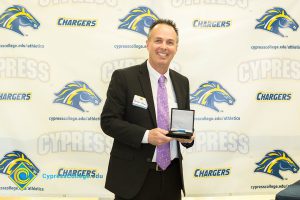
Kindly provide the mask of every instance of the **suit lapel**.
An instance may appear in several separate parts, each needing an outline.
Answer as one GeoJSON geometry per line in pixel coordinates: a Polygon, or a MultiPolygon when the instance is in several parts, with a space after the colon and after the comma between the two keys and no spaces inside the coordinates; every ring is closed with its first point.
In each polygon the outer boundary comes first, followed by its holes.
{"type": "Polygon", "coordinates": [[[170,68],[169,72],[172,83],[174,90],[176,98],[178,108],[181,109],[183,109],[184,105],[183,106],[183,101],[181,100],[183,96],[182,92],[181,94],[180,91],[180,84],[181,84],[179,80],[177,80],[177,78],[174,72],[170,68]]]}
{"type": "Polygon", "coordinates": [[[149,74],[147,67],[147,61],[142,64],[141,63],[140,69],[139,80],[142,87],[142,89],[148,104],[148,109],[150,113],[154,126],[155,127],[157,127],[155,109],[154,104],[152,91],[150,79],[149,74]]]}

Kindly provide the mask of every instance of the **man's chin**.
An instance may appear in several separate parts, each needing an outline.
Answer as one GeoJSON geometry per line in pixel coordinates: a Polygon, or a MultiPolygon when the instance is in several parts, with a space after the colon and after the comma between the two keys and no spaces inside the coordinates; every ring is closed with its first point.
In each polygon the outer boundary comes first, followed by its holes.
{"type": "Polygon", "coordinates": [[[168,62],[160,62],[157,64],[161,67],[168,67],[170,63],[168,62]]]}
{"type": "Polygon", "coordinates": [[[158,63],[163,64],[168,64],[169,63],[169,59],[165,58],[162,58],[158,60],[158,63]]]}

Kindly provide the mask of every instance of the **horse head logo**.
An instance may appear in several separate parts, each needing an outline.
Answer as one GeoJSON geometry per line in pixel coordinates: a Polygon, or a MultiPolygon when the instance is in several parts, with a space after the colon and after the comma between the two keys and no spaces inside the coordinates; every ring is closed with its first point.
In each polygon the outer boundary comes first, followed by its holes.
{"type": "Polygon", "coordinates": [[[220,84],[214,81],[210,81],[207,83],[205,83],[199,86],[199,87],[195,92],[190,95],[190,102],[195,104],[199,104],[210,108],[218,112],[221,111],[214,105],[217,101],[217,103],[225,102],[230,105],[234,105],[235,100],[220,84]]]}
{"type": "Polygon", "coordinates": [[[290,28],[294,31],[296,31],[297,30],[299,25],[297,24],[295,20],[290,17],[284,9],[276,7],[267,11],[266,12],[260,19],[258,19],[256,20],[260,23],[256,25],[255,29],[261,29],[266,30],[281,36],[284,37],[285,37],[279,30],[279,28],[290,28]]]}
{"type": "Polygon", "coordinates": [[[281,179],[283,179],[283,178],[280,174],[280,170],[284,171],[288,170],[294,172],[292,173],[297,173],[299,170],[299,166],[293,161],[291,157],[289,157],[287,153],[281,150],[274,150],[273,152],[267,153],[263,159],[260,162],[256,163],[258,166],[255,170],[255,172],[259,172],[266,173],[272,175],[281,179]]]}
{"type": "Polygon", "coordinates": [[[25,8],[21,6],[16,5],[6,9],[4,13],[0,15],[0,27],[8,29],[13,31],[24,36],[20,29],[20,26],[29,26],[37,30],[40,25],[40,23],[34,18],[32,14],[28,12],[25,8]]]}
{"type": "Polygon", "coordinates": [[[119,25],[118,29],[125,29],[137,32],[146,36],[147,36],[146,30],[145,29],[150,27],[151,26],[153,22],[157,21],[158,19],[157,15],[150,9],[146,7],[137,7],[139,8],[132,9],[129,14],[119,21],[123,22],[119,25]]]}
{"type": "Polygon", "coordinates": [[[32,171],[31,172],[35,174],[36,176],[39,172],[39,170],[27,156],[23,153],[19,151],[12,151],[14,152],[7,153],[4,157],[0,162],[0,173],[11,175],[18,166],[22,163],[28,168],[32,171]]]}
{"type": "Polygon", "coordinates": [[[101,101],[101,100],[91,88],[85,83],[81,81],[76,81],[66,85],[61,91],[55,94],[57,97],[54,101],[54,103],[60,103],[68,105],[78,109],[84,112],[85,110],[80,106],[80,102],[85,102],[83,103],[89,102],[93,103],[95,105],[99,105],[101,101]]]}

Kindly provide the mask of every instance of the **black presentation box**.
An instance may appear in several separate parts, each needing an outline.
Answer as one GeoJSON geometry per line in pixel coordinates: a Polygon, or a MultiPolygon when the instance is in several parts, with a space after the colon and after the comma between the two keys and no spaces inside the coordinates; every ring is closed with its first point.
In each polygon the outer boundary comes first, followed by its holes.
{"type": "Polygon", "coordinates": [[[194,129],[194,117],[195,111],[193,110],[183,110],[175,108],[172,108],[171,111],[171,117],[170,130],[167,136],[175,138],[180,138],[189,139],[193,135],[194,129]]]}

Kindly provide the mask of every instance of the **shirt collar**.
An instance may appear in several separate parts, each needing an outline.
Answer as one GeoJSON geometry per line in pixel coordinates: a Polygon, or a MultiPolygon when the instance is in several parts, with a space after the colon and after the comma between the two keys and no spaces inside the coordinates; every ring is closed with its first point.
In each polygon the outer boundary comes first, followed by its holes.
{"type": "MultiPolygon", "coordinates": [[[[151,65],[148,59],[147,62],[147,66],[149,73],[149,75],[155,79],[157,82],[160,77],[162,75],[154,69],[151,65]]],[[[170,80],[169,72],[169,68],[168,68],[166,73],[164,74],[163,74],[166,78],[167,83],[169,79],[170,80]]]]}

